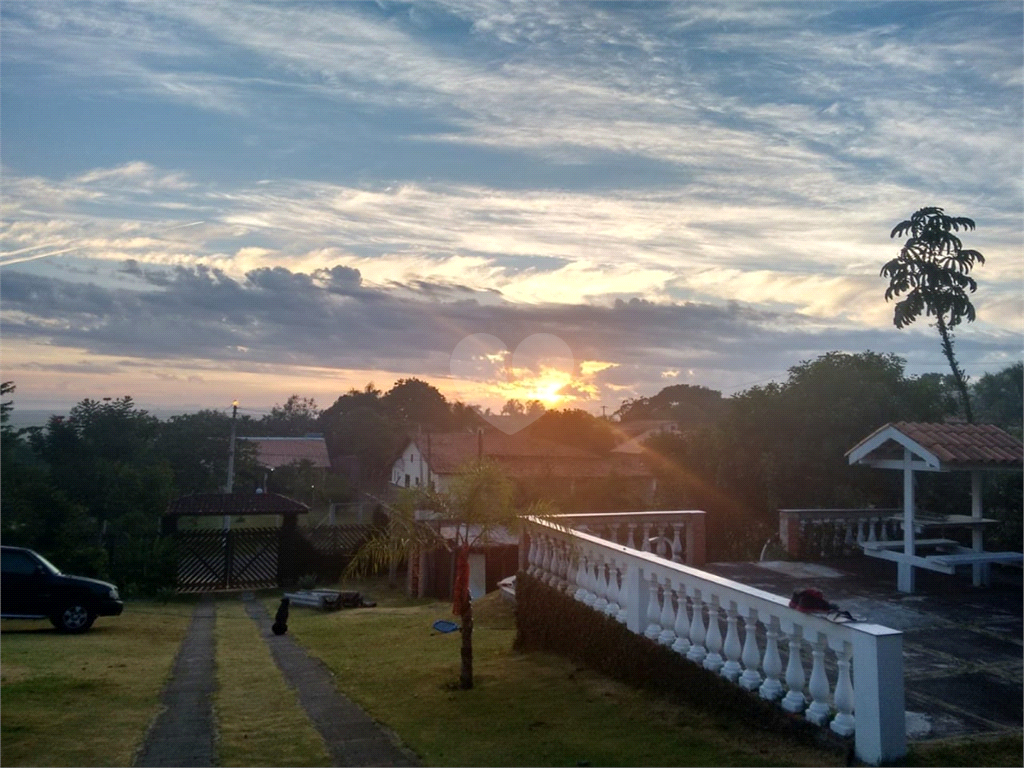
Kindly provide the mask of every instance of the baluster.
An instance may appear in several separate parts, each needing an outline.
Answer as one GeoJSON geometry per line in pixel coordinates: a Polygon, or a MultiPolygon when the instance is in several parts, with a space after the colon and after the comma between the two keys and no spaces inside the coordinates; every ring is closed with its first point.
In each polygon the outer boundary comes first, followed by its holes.
{"type": "Polygon", "coordinates": [[[723,648],[726,660],[721,670],[721,674],[731,682],[736,683],[742,671],[740,663],[742,648],[739,638],[737,623],[738,615],[736,603],[730,602],[726,611],[727,619],[727,630],[723,648]]]}
{"type": "Polygon", "coordinates": [[[595,598],[590,589],[591,585],[590,576],[591,563],[589,555],[581,554],[580,559],[580,565],[577,576],[577,580],[580,587],[576,596],[579,601],[585,604],[592,604],[595,598]]]}
{"type": "Polygon", "coordinates": [[[838,672],[834,700],[838,713],[830,725],[831,730],[842,736],[850,736],[855,730],[855,719],[853,714],[854,700],[854,694],[850,672],[850,661],[852,654],[852,647],[850,643],[843,641],[841,650],[837,651],[837,664],[838,672]]]}
{"type": "Polygon", "coordinates": [[[855,522],[848,520],[844,522],[845,531],[844,542],[844,554],[851,553],[854,549],[854,528],[857,526],[855,522]]]}
{"type": "Polygon", "coordinates": [[[665,559],[668,552],[667,548],[668,544],[664,529],[660,526],[655,526],[654,534],[657,536],[656,555],[665,559]]]}
{"type": "Polygon", "coordinates": [[[627,607],[626,603],[629,596],[623,587],[626,582],[629,568],[631,567],[627,561],[624,560],[621,575],[621,583],[619,586],[619,610],[615,617],[617,622],[624,625],[627,623],[627,607]]]}
{"type": "Polygon", "coordinates": [[[586,580],[587,592],[583,602],[589,607],[593,607],[594,603],[597,599],[597,585],[595,571],[597,564],[596,557],[588,557],[586,572],[586,580]]]}
{"type": "Polygon", "coordinates": [[[758,670],[761,660],[760,650],[756,639],[757,615],[756,609],[747,608],[744,615],[744,623],[745,633],[742,651],[742,659],[744,670],[740,678],[739,683],[743,688],[752,691],[760,686],[762,679],[758,670]]]}
{"type": "Polygon", "coordinates": [[[642,525],[642,543],[641,550],[647,552],[651,552],[650,539],[650,532],[651,526],[648,522],[642,525]]]}
{"type": "Polygon", "coordinates": [[[553,542],[550,537],[544,536],[543,557],[541,566],[542,570],[541,580],[546,584],[551,585],[552,581],[554,561],[553,562],[554,552],[553,542]]]}
{"type": "Polygon", "coordinates": [[[676,586],[677,604],[676,617],[674,628],[676,639],[671,648],[678,653],[685,655],[690,647],[690,642],[689,637],[690,629],[689,620],[687,614],[687,599],[685,587],[681,581],[676,586]]]}
{"type": "Polygon", "coordinates": [[[722,667],[724,662],[720,653],[722,646],[722,638],[719,620],[719,599],[717,595],[712,595],[711,600],[708,604],[708,622],[705,643],[707,654],[703,661],[703,667],[717,673],[722,667]]]}
{"type": "Polygon", "coordinates": [[[766,625],[766,649],[763,662],[763,668],[766,677],[759,689],[759,694],[762,698],[773,701],[781,697],[783,692],[783,686],[779,679],[782,671],[782,665],[778,647],[778,639],[780,634],[778,617],[772,616],[766,625]]]}
{"type": "Polygon", "coordinates": [[[704,624],[702,595],[700,589],[694,589],[692,600],[693,610],[690,625],[690,639],[691,645],[687,655],[688,659],[697,663],[702,663],[707,654],[707,650],[704,645],[706,636],[704,624]]]}
{"type": "Polygon", "coordinates": [[[822,725],[828,721],[830,712],[829,702],[830,688],[825,668],[824,662],[826,643],[826,636],[819,632],[816,641],[812,647],[812,670],[809,682],[808,690],[813,700],[806,712],[807,719],[818,725],[822,725]]]}
{"type": "Polygon", "coordinates": [[[578,589],[578,584],[576,579],[578,566],[573,564],[570,550],[568,544],[563,543],[563,566],[565,573],[565,594],[572,598],[578,589]]]}
{"type": "Polygon", "coordinates": [[[620,608],[619,599],[618,571],[615,559],[609,559],[608,566],[607,597],[607,604],[604,610],[605,614],[613,618],[617,616],[620,608]]]}
{"type": "Polygon", "coordinates": [[[673,524],[672,527],[674,534],[672,545],[672,562],[681,563],[683,562],[682,553],[682,546],[680,534],[682,528],[681,524],[673,524]]]}
{"type": "Polygon", "coordinates": [[[596,611],[603,613],[608,604],[607,594],[608,590],[608,585],[604,557],[599,554],[597,562],[597,572],[595,593],[597,597],[592,606],[596,611]]]}
{"type": "Polygon", "coordinates": [[[862,544],[865,540],[865,521],[863,518],[858,522],[857,531],[857,543],[862,544]]]}
{"type": "Polygon", "coordinates": [[[889,528],[890,522],[883,519],[880,524],[882,541],[885,542],[889,541],[889,528]]]}
{"type": "Polygon", "coordinates": [[[660,618],[660,606],[658,600],[658,596],[659,588],[656,575],[652,572],[649,577],[650,585],[648,593],[647,618],[647,626],[644,632],[644,636],[652,640],[656,640],[660,633],[662,628],[659,622],[660,618]]]}
{"type": "Polygon", "coordinates": [[[627,526],[627,540],[626,545],[634,549],[639,549],[636,540],[636,523],[629,523],[627,526]]]}
{"type": "Polygon", "coordinates": [[[538,537],[534,535],[531,535],[528,556],[528,563],[527,574],[531,576],[536,576],[537,571],[538,553],[538,537]]]}
{"type": "Polygon", "coordinates": [[[561,555],[562,566],[564,581],[564,587],[565,593],[571,597],[574,593],[577,586],[575,582],[576,570],[572,567],[571,558],[571,554],[568,542],[562,542],[561,555]]]}
{"type": "Polygon", "coordinates": [[[789,655],[786,671],[785,680],[789,689],[782,702],[782,707],[791,713],[799,713],[803,711],[806,705],[806,699],[803,692],[805,681],[805,675],[800,657],[800,650],[802,642],[802,627],[794,626],[788,637],[789,655]]]}
{"type": "Polygon", "coordinates": [[[835,520],[833,523],[833,530],[832,549],[831,556],[835,556],[841,550],[842,538],[842,533],[845,523],[841,520],[835,520]]]}
{"type": "Polygon", "coordinates": [[[869,518],[868,523],[868,542],[877,542],[876,531],[876,518],[869,518]]]}
{"type": "Polygon", "coordinates": [[[675,618],[675,611],[673,607],[671,582],[668,576],[664,581],[662,607],[659,622],[662,628],[657,639],[661,645],[671,646],[676,639],[676,635],[674,630],[675,618]]]}

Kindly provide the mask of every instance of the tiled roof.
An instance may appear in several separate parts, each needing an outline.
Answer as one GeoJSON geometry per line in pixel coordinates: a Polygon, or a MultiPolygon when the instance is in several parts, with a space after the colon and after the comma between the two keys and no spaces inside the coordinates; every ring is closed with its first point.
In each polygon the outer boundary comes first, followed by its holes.
{"type": "Polygon", "coordinates": [[[258,462],[261,466],[275,468],[306,460],[310,461],[314,467],[330,468],[331,464],[325,440],[321,437],[248,437],[242,438],[256,445],[258,462]]]}
{"type": "Polygon", "coordinates": [[[180,497],[171,501],[165,513],[169,516],[208,516],[305,513],[310,510],[305,504],[275,493],[210,493],[208,494],[196,494],[180,497]]]}
{"type": "MultiPolygon", "coordinates": [[[[876,435],[888,429],[893,429],[935,456],[944,465],[954,467],[958,465],[989,465],[993,467],[1020,468],[1024,460],[1024,444],[995,425],[959,423],[931,423],[897,422],[885,425],[860,443],[866,442],[876,435]]],[[[902,450],[891,440],[884,443],[871,453],[877,458],[883,458],[891,454],[894,459],[902,456],[902,450]]]]}
{"type": "Polygon", "coordinates": [[[479,454],[497,461],[510,477],[552,476],[557,477],[601,477],[613,474],[626,477],[649,477],[651,473],[636,456],[618,455],[605,458],[585,450],[527,437],[519,433],[508,435],[498,431],[488,431],[480,435],[472,433],[440,433],[420,436],[415,441],[434,473],[442,475],[455,473],[468,463],[477,459],[479,454]]]}

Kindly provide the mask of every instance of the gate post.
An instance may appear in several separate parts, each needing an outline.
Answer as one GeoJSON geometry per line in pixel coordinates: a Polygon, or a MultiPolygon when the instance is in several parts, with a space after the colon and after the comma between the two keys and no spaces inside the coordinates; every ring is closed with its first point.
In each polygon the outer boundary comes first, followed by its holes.
{"type": "Polygon", "coordinates": [[[232,577],[234,554],[234,531],[228,530],[223,530],[222,535],[224,539],[225,565],[224,570],[223,588],[228,590],[232,581],[232,577]]]}

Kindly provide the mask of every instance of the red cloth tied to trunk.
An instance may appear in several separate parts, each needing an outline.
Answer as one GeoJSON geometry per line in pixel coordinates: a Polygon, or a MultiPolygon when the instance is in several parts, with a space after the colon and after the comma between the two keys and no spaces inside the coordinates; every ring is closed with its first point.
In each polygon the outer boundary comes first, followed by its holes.
{"type": "Polygon", "coordinates": [[[452,610],[453,614],[461,616],[467,609],[470,601],[469,588],[469,574],[468,547],[464,546],[456,550],[455,571],[453,593],[453,605],[452,610]]]}

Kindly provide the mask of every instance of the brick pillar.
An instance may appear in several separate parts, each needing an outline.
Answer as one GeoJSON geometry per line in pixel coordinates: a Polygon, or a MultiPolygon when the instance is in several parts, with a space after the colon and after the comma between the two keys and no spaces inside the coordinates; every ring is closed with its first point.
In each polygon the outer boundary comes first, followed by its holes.
{"type": "Polygon", "coordinates": [[[799,559],[801,548],[801,533],[798,513],[784,510],[779,510],[779,537],[782,545],[789,556],[795,559],[799,559]]]}

